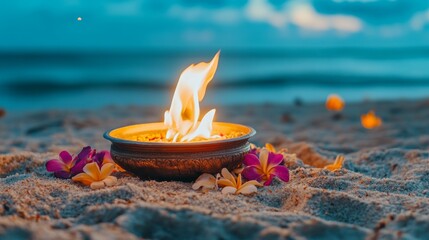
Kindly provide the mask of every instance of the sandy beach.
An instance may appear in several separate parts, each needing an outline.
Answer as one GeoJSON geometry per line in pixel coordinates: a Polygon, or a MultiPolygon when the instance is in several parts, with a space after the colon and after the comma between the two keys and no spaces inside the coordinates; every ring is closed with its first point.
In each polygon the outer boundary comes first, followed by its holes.
{"type": "Polygon", "coordinates": [[[223,195],[217,191],[202,192],[191,190],[192,183],[144,181],[125,173],[117,174],[118,186],[97,190],[66,180],[57,179],[45,169],[46,161],[56,157],[63,149],[77,154],[82,147],[89,145],[98,150],[109,149],[110,145],[102,136],[105,131],[119,126],[145,122],[160,121],[165,109],[158,107],[107,107],[102,109],[65,111],[55,110],[30,113],[6,113],[0,120],[0,239],[236,239],[428,239],[429,219],[429,100],[407,101],[396,100],[391,102],[374,102],[370,101],[348,104],[340,115],[326,111],[323,103],[315,104],[275,105],[217,106],[216,120],[246,124],[256,129],[257,133],[252,142],[260,147],[268,141],[278,148],[287,148],[289,152],[297,154],[297,160],[286,163],[290,170],[291,180],[287,183],[275,180],[271,186],[258,189],[258,193],[249,196],[239,195],[223,195]],[[383,125],[378,129],[366,130],[360,125],[360,115],[372,109],[383,119],[383,125]],[[335,172],[321,169],[332,162],[339,153],[345,156],[344,168],[335,172]]]}

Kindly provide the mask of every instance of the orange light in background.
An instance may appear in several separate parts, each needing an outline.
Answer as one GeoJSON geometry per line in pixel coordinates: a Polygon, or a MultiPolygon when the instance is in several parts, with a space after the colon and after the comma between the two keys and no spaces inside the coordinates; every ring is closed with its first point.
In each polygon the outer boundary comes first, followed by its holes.
{"type": "Polygon", "coordinates": [[[343,99],[339,96],[335,94],[330,94],[332,95],[329,95],[326,101],[326,106],[327,110],[332,111],[340,111],[344,109],[345,103],[343,99]]]}
{"type": "Polygon", "coordinates": [[[77,20],[78,21],[82,21],[82,17],[78,17],[77,20]]]}
{"type": "Polygon", "coordinates": [[[376,116],[375,112],[371,110],[371,111],[366,114],[361,115],[361,123],[363,127],[367,129],[371,129],[376,128],[382,125],[382,120],[380,117],[376,116]]]}

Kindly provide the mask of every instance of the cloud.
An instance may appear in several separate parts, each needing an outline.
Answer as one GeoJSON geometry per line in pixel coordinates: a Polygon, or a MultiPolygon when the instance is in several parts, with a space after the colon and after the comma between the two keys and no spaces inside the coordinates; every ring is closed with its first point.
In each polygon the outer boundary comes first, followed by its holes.
{"type": "Polygon", "coordinates": [[[245,8],[245,14],[250,20],[255,21],[266,22],[276,27],[284,27],[288,21],[287,12],[283,11],[277,11],[270,3],[265,0],[250,0],[245,8]]]}
{"type": "Polygon", "coordinates": [[[330,30],[334,30],[346,32],[359,32],[362,28],[362,22],[357,18],[352,16],[336,14],[334,15],[324,15],[317,13],[311,5],[304,3],[300,3],[302,4],[297,4],[292,7],[289,12],[290,13],[292,22],[296,25],[302,28],[306,29],[323,31],[330,30]]]}
{"type": "Polygon", "coordinates": [[[411,28],[415,30],[421,30],[427,25],[429,25],[429,9],[425,10],[427,11],[423,11],[415,14],[410,21],[411,28]]]}
{"type": "Polygon", "coordinates": [[[188,21],[209,21],[221,24],[233,24],[237,23],[241,20],[242,12],[238,9],[229,7],[221,8],[210,9],[197,6],[198,7],[184,7],[180,5],[174,5],[168,10],[167,14],[172,17],[179,18],[188,21]]]}
{"type": "Polygon", "coordinates": [[[353,16],[337,14],[321,14],[315,11],[315,10],[311,4],[305,1],[294,1],[284,4],[280,10],[276,10],[274,6],[270,4],[267,0],[250,0],[248,4],[245,8],[245,13],[250,21],[266,22],[275,27],[282,28],[288,24],[292,24],[305,30],[318,31],[336,30],[336,31],[353,33],[361,30],[363,25],[361,20],[353,16]]]}

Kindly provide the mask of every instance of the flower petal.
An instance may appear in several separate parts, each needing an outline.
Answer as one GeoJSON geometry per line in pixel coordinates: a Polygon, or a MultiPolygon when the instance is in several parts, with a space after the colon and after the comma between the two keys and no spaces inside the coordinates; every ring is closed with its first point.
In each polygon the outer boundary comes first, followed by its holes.
{"type": "Polygon", "coordinates": [[[223,193],[221,194],[235,194],[237,190],[235,187],[226,186],[228,187],[224,187],[221,192],[223,193]]]}
{"type": "Polygon", "coordinates": [[[112,186],[116,185],[117,181],[117,178],[113,176],[108,176],[103,180],[102,180],[105,184],[107,186],[112,186]]]}
{"type": "Polygon", "coordinates": [[[255,180],[259,181],[261,180],[263,175],[261,171],[258,167],[254,166],[249,166],[243,169],[242,174],[247,180],[255,180]]]}
{"type": "Polygon", "coordinates": [[[286,166],[280,165],[278,165],[272,169],[271,174],[272,174],[276,176],[281,180],[288,183],[290,175],[289,174],[289,170],[286,166]]]}
{"type": "Polygon", "coordinates": [[[277,152],[275,148],[272,144],[268,143],[266,143],[265,146],[265,148],[269,151],[273,153],[276,153],[277,152]]]}
{"type": "Polygon", "coordinates": [[[268,162],[269,152],[266,148],[262,149],[259,156],[259,160],[261,168],[263,172],[266,172],[268,167],[268,162]]]}
{"type": "Polygon", "coordinates": [[[201,174],[192,186],[192,189],[197,190],[202,187],[204,189],[213,189],[215,188],[216,180],[214,176],[210,174],[206,173],[201,174]]]}
{"type": "Polygon", "coordinates": [[[268,169],[272,167],[274,167],[282,163],[284,158],[283,154],[278,154],[270,152],[268,156],[268,169]]]}
{"type": "Polygon", "coordinates": [[[242,179],[241,174],[239,174],[236,181],[237,181],[237,188],[241,188],[240,187],[242,184],[242,179]]]}
{"type": "Polygon", "coordinates": [[[75,165],[70,169],[70,171],[72,176],[74,176],[80,173],[83,173],[83,169],[87,163],[87,160],[85,159],[79,159],[77,156],[76,161],[75,165]]]}
{"type": "Polygon", "coordinates": [[[113,172],[115,165],[116,164],[111,163],[107,163],[105,164],[101,167],[101,171],[100,174],[99,179],[102,180],[106,178],[113,172]]]}
{"type": "Polygon", "coordinates": [[[98,152],[100,153],[96,153],[92,159],[95,162],[99,165],[100,168],[102,166],[104,161],[104,157],[105,153],[103,152],[98,152]]]}
{"type": "Polygon", "coordinates": [[[94,179],[90,178],[92,177],[85,173],[81,173],[77,175],[72,178],[73,181],[83,183],[81,184],[88,185],[92,185],[90,184],[94,182],[94,179]]]}
{"type": "Polygon", "coordinates": [[[257,192],[257,190],[256,186],[250,184],[248,185],[247,185],[239,189],[238,189],[236,193],[239,194],[243,194],[245,195],[257,192]]]}
{"type": "Polygon", "coordinates": [[[105,187],[106,186],[104,182],[102,181],[97,181],[90,184],[91,189],[100,189],[105,187]]]}
{"type": "Polygon", "coordinates": [[[260,164],[260,162],[258,158],[255,154],[246,154],[244,157],[243,164],[247,166],[259,166],[260,164]]]}
{"type": "Polygon", "coordinates": [[[60,160],[56,159],[52,159],[52,160],[47,161],[45,167],[46,165],[46,170],[49,172],[55,172],[62,171],[66,171],[67,169],[64,163],[60,160]]]}
{"type": "Polygon", "coordinates": [[[69,165],[72,161],[73,159],[70,153],[66,151],[61,151],[59,155],[62,161],[67,165],[69,165]]]}
{"type": "Polygon", "coordinates": [[[94,181],[98,181],[101,180],[100,177],[101,173],[99,168],[97,164],[98,163],[93,162],[91,163],[86,164],[84,168],[83,167],[83,171],[91,177],[94,181]]]}
{"type": "Polygon", "coordinates": [[[252,181],[248,181],[241,186],[244,187],[248,185],[252,185],[262,187],[260,186],[264,186],[263,185],[255,180],[250,180],[252,181]]]}
{"type": "Polygon", "coordinates": [[[227,179],[233,183],[235,185],[237,184],[235,178],[229,171],[227,168],[223,168],[221,171],[222,176],[226,179],[227,179]]]}
{"type": "Polygon", "coordinates": [[[274,175],[272,174],[270,174],[268,178],[264,183],[263,185],[266,186],[272,185],[271,184],[274,178],[274,175]]]}
{"type": "Polygon", "coordinates": [[[70,172],[64,171],[58,171],[54,173],[54,176],[58,178],[66,179],[70,178],[70,172]]]}
{"type": "Polygon", "coordinates": [[[235,187],[237,185],[235,184],[229,180],[224,178],[222,178],[217,181],[218,186],[224,187],[227,186],[235,187]]]}
{"type": "Polygon", "coordinates": [[[84,147],[78,155],[77,158],[81,160],[84,159],[86,160],[88,157],[91,151],[91,147],[89,146],[85,147],[84,147]]]}
{"type": "Polygon", "coordinates": [[[102,160],[103,164],[108,163],[114,163],[114,162],[109,151],[103,150],[105,151],[101,151],[101,153],[104,153],[103,162],[102,160]]]}

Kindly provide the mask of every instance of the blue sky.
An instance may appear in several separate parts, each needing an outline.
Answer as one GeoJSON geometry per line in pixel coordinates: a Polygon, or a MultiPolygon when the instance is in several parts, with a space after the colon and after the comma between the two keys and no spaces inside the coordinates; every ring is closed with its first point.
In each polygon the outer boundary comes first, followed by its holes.
{"type": "Polygon", "coordinates": [[[264,48],[268,47],[283,48],[298,46],[309,47],[343,46],[429,46],[429,0],[296,0],[288,1],[270,0],[208,0],[204,1],[190,0],[175,0],[171,1],[149,0],[15,0],[3,2],[0,11],[0,49],[6,50],[93,49],[108,50],[123,49],[206,48],[264,48]],[[78,16],[83,21],[77,21],[78,16]]]}

